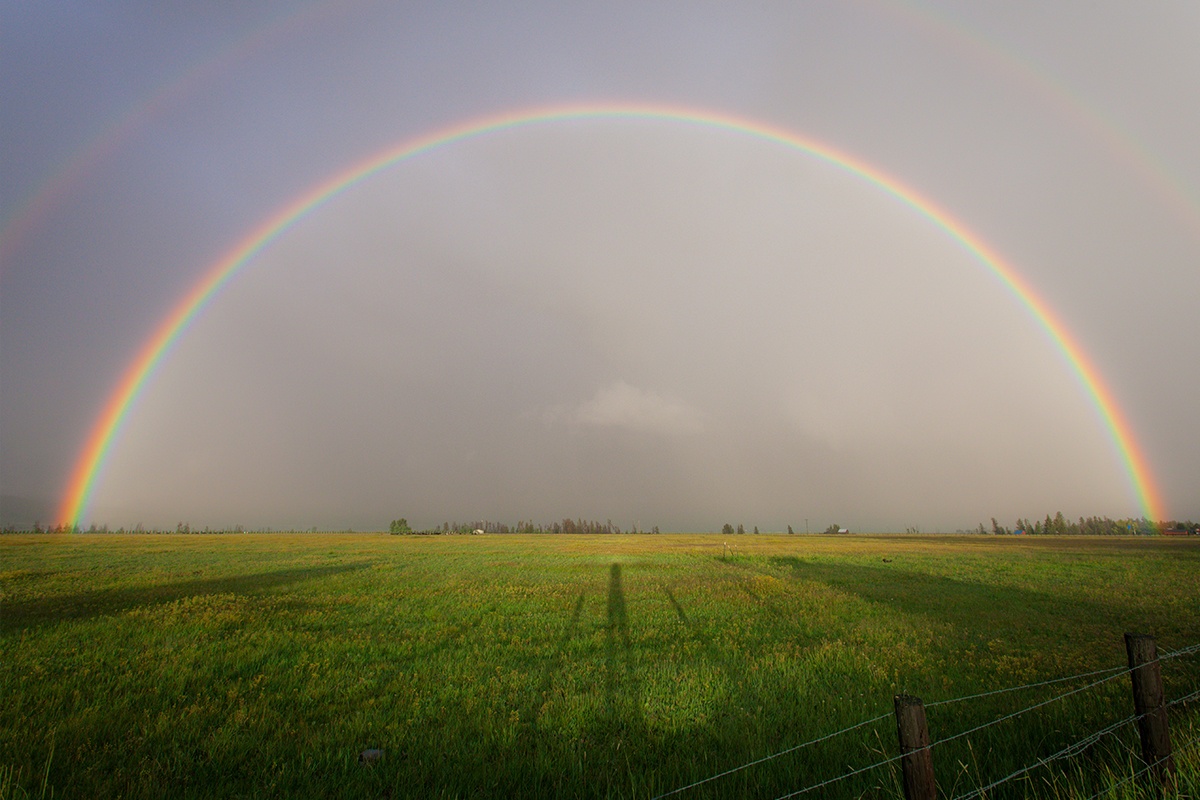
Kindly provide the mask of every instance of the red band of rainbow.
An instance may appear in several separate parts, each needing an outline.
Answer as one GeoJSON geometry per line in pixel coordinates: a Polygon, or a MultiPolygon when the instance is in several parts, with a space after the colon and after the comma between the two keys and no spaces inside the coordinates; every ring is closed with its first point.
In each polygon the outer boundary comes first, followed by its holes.
{"type": "Polygon", "coordinates": [[[1097,370],[1057,316],[1012,267],[960,222],[929,200],[879,170],[832,147],[761,122],[708,111],[667,106],[614,103],[546,107],[504,113],[466,121],[406,141],[334,175],[272,215],[219,260],[165,318],[129,365],[92,429],[72,471],[58,514],[64,526],[81,524],[106,459],[132,405],[171,346],[205,306],[239,269],[300,219],[340,193],[376,173],[402,161],[449,144],[503,130],[573,120],[625,118],[666,121],[727,130],[795,149],[840,167],[896,197],[943,229],[1000,279],[1051,337],[1096,407],[1118,453],[1144,516],[1155,522],[1163,519],[1163,508],[1147,462],[1113,396],[1097,370]]]}

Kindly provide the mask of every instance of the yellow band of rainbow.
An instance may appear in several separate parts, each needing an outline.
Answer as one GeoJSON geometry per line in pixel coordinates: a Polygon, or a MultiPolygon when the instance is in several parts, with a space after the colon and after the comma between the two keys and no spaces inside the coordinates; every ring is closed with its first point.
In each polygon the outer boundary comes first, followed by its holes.
{"type": "Polygon", "coordinates": [[[945,231],[999,278],[1031,313],[1059,349],[1095,405],[1119,455],[1144,516],[1155,522],[1164,519],[1162,506],[1146,460],[1112,394],[1089,359],[1059,319],[1016,270],[960,222],[932,202],[885,173],[837,149],[765,123],[710,111],[659,105],[616,103],[553,106],[507,112],[469,120],[405,141],[330,177],[268,218],[211,267],[162,322],[142,346],[103,408],[74,466],[57,515],[64,526],[81,525],[100,472],[131,407],[168,349],[213,296],[250,260],[295,223],[333,197],[378,172],[407,159],[453,143],[499,131],[561,121],[620,118],[666,121],[731,131],[801,151],[846,170],[903,201],[945,231]]]}

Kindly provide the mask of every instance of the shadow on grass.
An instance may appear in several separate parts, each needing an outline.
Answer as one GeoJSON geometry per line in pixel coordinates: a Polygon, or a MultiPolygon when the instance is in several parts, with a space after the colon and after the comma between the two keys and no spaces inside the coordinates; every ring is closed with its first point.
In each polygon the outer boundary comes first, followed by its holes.
{"type": "Polygon", "coordinates": [[[547,657],[544,662],[537,691],[533,698],[533,703],[526,707],[527,717],[537,720],[537,700],[547,695],[551,690],[556,673],[563,669],[567,662],[567,648],[572,639],[576,636],[585,601],[585,592],[581,590],[574,604],[572,613],[568,621],[565,625],[554,652],[547,657]]]}
{"type": "Polygon", "coordinates": [[[670,588],[664,585],[663,588],[681,623],[691,628],[691,624],[690,619],[670,588]]]}
{"type": "Polygon", "coordinates": [[[229,593],[246,595],[259,593],[284,586],[362,570],[369,566],[369,561],[350,564],[306,567],[268,572],[183,581],[152,586],[105,589],[4,604],[0,612],[0,633],[45,626],[68,620],[84,620],[106,615],[117,614],[142,607],[167,603],[190,597],[229,593]]]}
{"type": "Polygon", "coordinates": [[[615,563],[611,565],[607,607],[610,644],[613,640],[613,633],[618,634],[626,651],[630,648],[629,626],[624,593],[621,578],[621,568],[619,564],[615,563]]]}
{"type": "Polygon", "coordinates": [[[625,595],[622,584],[620,563],[611,564],[607,608],[606,669],[606,690],[609,718],[615,723],[636,728],[643,728],[641,693],[633,658],[633,653],[625,595]]]}
{"type": "Polygon", "coordinates": [[[1119,647],[1121,631],[1150,623],[1141,611],[1123,605],[1006,586],[962,581],[899,568],[811,562],[795,557],[771,558],[773,564],[790,569],[794,577],[818,582],[903,612],[951,624],[968,634],[1032,644],[1060,644],[1068,640],[1094,648],[1096,634],[1111,637],[1114,649],[1119,647]]]}
{"type": "Polygon", "coordinates": [[[583,609],[585,598],[585,592],[581,591],[576,601],[572,615],[568,623],[565,627],[558,646],[558,654],[561,655],[570,641],[575,635],[583,609]]]}

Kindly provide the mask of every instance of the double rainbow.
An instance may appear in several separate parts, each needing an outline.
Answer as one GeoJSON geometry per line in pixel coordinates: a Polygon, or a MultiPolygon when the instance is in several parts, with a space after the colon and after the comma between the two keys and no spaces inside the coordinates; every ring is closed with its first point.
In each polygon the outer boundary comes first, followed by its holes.
{"type": "Polygon", "coordinates": [[[142,347],[122,377],[92,429],[72,471],[58,514],[63,525],[72,526],[83,522],[100,473],[131,408],[164,357],[189,324],[244,265],[294,225],[335,196],[375,174],[402,161],[454,143],[500,131],[571,120],[622,119],[656,120],[730,131],[800,151],[844,169],[896,197],[942,228],[998,277],[1035,318],[1062,353],[1098,411],[1114,443],[1144,515],[1154,521],[1163,519],[1161,503],[1145,458],[1112,394],[1091,362],[1057,316],[1014,269],[964,225],[929,200],[879,170],[835,148],[761,122],[708,111],[667,106],[618,103],[557,106],[515,111],[474,119],[407,140],[334,175],[270,216],[215,264],[169,314],[142,347]]]}

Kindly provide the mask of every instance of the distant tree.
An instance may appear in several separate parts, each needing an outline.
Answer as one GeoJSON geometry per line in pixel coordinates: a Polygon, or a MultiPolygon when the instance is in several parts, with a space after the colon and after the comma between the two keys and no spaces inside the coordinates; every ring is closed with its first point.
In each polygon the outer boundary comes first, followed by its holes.
{"type": "Polygon", "coordinates": [[[787,533],[790,535],[794,535],[794,531],[791,525],[788,525],[787,529],[787,533]]]}
{"type": "Polygon", "coordinates": [[[840,525],[837,523],[833,523],[825,529],[824,533],[827,535],[838,534],[841,529],[840,525]]]}
{"type": "Polygon", "coordinates": [[[739,523],[737,527],[737,534],[742,535],[746,534],[745,533],[745,529],[743,525],[744,524],[739,523]]]}
{"type": "Polygon", "coordinates": [[[986,530],[983,525],[984,524],[980,523],[977,530],[977,533],[981,535],[985,535],[986,534],[986,530]]]}
{"type": "Polygon", "coordinates": [[[393,534],[405,534],[413,532],[405,518],[399,518],[401,519],[393,520],[390,524],[389,531],[393,534]]]}
{"type": "Polygon", "coordinates": [[[754,526],[753,534],[757,535],[759,534],[759,530],[757,526],[754,526]]]}
{"type": "Polygon", "coordinates": [[[722,535],[733,535],[734,531],[733,527],[729,523],[725,523],[722,528],[722,535]]]}

